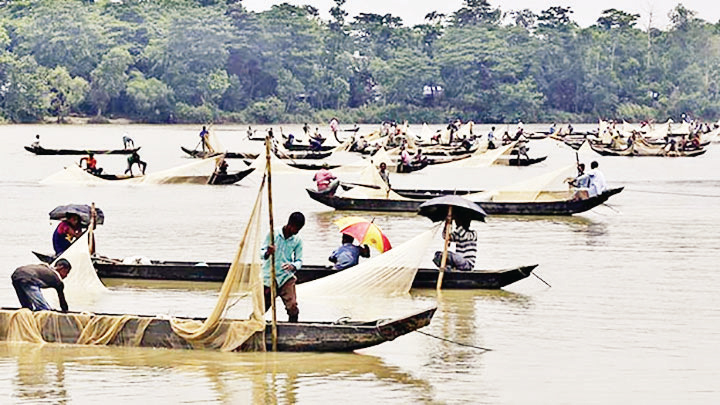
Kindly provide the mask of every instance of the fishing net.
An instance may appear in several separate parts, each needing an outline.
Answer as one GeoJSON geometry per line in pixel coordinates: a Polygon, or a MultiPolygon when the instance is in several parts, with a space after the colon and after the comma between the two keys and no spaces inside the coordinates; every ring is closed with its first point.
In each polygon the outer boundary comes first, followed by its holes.
{"type": "Polygon", "coordinates": [[[70,165],[61,171],[44,179],[39,183],[48,185],[73,183],[74,184],[184,184],[207,184],[222,158],[222,156],[205,159],[201,159],[175,168],[168,169],[154,173],[149,173],[144,176],[118,180],[107,180],[93,175],[87,172],[76,165],[70,165]]]}
{"type": "MultiPolygon", "coordinates": [[[[55,260],[65,259],[70,262],[72,269],[68,275],[63,281],[64,287],[64,293],[69,307],[75,310],[80,309],[89,308],[104,294],[108,292],[108,290],[99,279],[93,266],[89,252],[88,243],[89,236],[87,232],[81,236],[60,256],[55,260]]],[[[54,289],[47,289],[44,293],[49,303],[54,307],[59,307],[59,301],[54,289]]]]}
{"type": "Polygon", "coordinates": [[[227,150],[215,132],[214,129],[210,129],[209,133],[205,136],[206,145],[209,150],[211,154],[220,153],[225,153],[227,150]]]}
{"type": "MultiPolygon", "coordinates": [[[[188,319],[172,319],[163,321],[159,318],[133,315],[100,315],[87,312],[63,314],[51,311],[32,312],[26,309],[0,311],[0,338],[7,341],[40,343],[51,342],[93,345],[122,345],[127,346],[150,345],[144,342],[146,331],[154,321],[156,331],[166,325],[162,333],[165,338],[155,345],[166,347],[188,347],[214,349],[226,351],[241,349],[246,350],[264,350],[264,302],[259,253],[260,243],[260,216],[263,186],[261,186],[249,220],[213,311],[204,321],[188,319]],[[237,320],[246,317],[249,312],[249,319],[237,320]]],[[[72,270],[64,282],[66,297],[72,309],[82,308],[88,297],[94,297],[107,291],[95,274],[89,254],[86,233],[61,256],[71,262],[72,270]]]]}
{"type": "Polygon", "coordinates": [[[485,148],[480,148],[468,158],[452,162],[442,164],[440,167],[445,168],[477,168],[488,167],[497,163],[500,158],[505,156],[509,156],[516,144],[516,142],[510,142],[512,143],[491,150],[487,149],[487,143],[485,143],[485,148]]]}
{"type": "Polygon", "coordinates": [[[526,202],[549,201],[561,200],[570,198],[572,193],[568,185],[565,180],[576,175],[576,167],[572,164],[530,179],[493,190],[479,193],[469,194],[465,196],[468,200],[475,201],[502,202],[526,202]]]}
{"type": "MultiPolygon", "coordinates": [[[[263,287],[259,254],[261,237],[260,233],[261,229],[260,224],[263,186],[261,186],[248,222],[238,247],[237,252],[222,286],[218,300],[210,316],[203,321],[182,319],[171,319],[171,325],[174,332],[196,348],[208,348],[226,351],[236,350],[257,332],[265,331],[264,311],[264,302],[263,287]],[[251,314],[248,320],[223,320],[229,315],[229,311],[238,305],[240,300],[251,300],[251,314]]],[[[264,350],[264,337],[254,340],[254,350],[264,350]]]]}
{"type": "Polygon", "coordinates": [[[408,200],[393,191],[392,191],[388,185],[380,176],[379,171],[373,164],[368,163],[366,167],[360,171],[357,177],[356,183],[370,187],[357,186],[342,194],[342,197],[351,198],[366,198],[381,199],[404,200],[408,200]]]}
{"type": "Polygon", "coordinates": [[[421,261],[422,255],[416,253],[426,251],[437,234],[440,225],[437,225],[402,244],[380,255],[365,261],[353,267],[323,278],[301,284],[296,287],[299,299],[310,300],[314,297],[341,297],[356,298],[372,296],[380,296],[389,297],[408,294],[410,290],[421,261]]]}

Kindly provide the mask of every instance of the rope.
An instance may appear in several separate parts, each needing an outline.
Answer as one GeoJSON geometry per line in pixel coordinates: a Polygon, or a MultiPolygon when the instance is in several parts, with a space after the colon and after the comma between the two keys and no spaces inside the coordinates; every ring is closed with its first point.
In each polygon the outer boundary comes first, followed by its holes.
{"type": "Polygon", "coordinates": [[[472,348],[476,349],[481,350],[484,352],[492,351],[492,349],[472,345],[459,342],[448,339],[434,335],[424,332],[417,330],[415,332],[419,333],[426,336],[440,340],[446,342],[455,344],[460,346],[472,348]]]}
{"type": "Polygon", "coordinates": [[[630,189],[626,191],[631,191],[643,193],[660,194],[673,195],[688,196],[699,197],[716,198],[720,198],[720,195],[706,194],[685,193],[669,192],[654,191],[644,190],[638,190],[630,189]]]}

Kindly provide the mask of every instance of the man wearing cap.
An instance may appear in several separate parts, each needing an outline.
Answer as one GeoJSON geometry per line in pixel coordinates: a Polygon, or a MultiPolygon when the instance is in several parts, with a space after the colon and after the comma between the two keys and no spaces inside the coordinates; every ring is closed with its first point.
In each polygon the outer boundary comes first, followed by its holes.
{"type": "Polygon", "coordinates": [[[68,306],[64,294],[64,285],[62,280],[66,278],[71,269],[71,264],[65,259],[61,259],[56,262],[54,267],[44,264],[28,265],[17,268],[11,276],[12,283],[22,308],[27,308],[33,311],[52,310],[42,294],[41,289],[46,288],[54,288],[57,292],[62,312],[68,312],[68,306]]]}

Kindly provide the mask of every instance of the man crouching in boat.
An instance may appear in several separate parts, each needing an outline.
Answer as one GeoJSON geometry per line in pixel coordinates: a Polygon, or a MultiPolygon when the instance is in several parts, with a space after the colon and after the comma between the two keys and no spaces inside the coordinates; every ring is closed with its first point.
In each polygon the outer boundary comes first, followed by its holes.
{"type": "Polygon", "coordinates": [[[102,173],[103,169],[97,167],[97,161],[94,157],[94,153],[89,152],[87,156],[80,159],[79,164],[82,169],[83,160],[85,163],[85,170],[90,173],[94,175],[98,175],[102,173]]]}
{"type": "MultiPolygon", "coordinates": [[[[470,229],[470,219],[455,217],[455,223],[456,227],[451,233],[449,238],[450,242],[455,242],[455,252],[448,252],[446,265],[446,269],[451,268],[463,271],[472,271],[474,267],[477,253],[477,233],[470,229]]],[[[436,266],[440,269],[443,251],[436,251],[433,261],[436,266]]],[[[443,237],[445,237],[445,229],[443,229],[443,237]]]]}
{"type": "Polygon", "coordinates": [[[271,292],[270,288],[271,276],[271,266],[270,257],[274,253],[277,288],[277,295],[283,300],[290,322],[297,322],[299,313],[296,295],[296,277],[294,273],[300,269],[302,265],[303,244],[301,238],[297,235],[306,222],[303,214],[299,212],[294,212],[290,216],[286,225],[274,232],[274,243],[270,244],[269,233],[261,250],[263,262],[263,274],[265,305],[266,312],[271,306],[271,292]]]}
{"type": "Polygon", "coordinates": [[[59,259],[53,268],[46,264],[28,265],[17,268],[11,276],[12,283],[22,308],[27,308],[33,311],[52,310],[42,294],[41,289],[46,288],[54,288],[57,292],[62,312],[68,312],[68,306],[64,294],[64,285],[62,280],[66,278],[71,269],[71,264],[65,259],[59,259]]]}

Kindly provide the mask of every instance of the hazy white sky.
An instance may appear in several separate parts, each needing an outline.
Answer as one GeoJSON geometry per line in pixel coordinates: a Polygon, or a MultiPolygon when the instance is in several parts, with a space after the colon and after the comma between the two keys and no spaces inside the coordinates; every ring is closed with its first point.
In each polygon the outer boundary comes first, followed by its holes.
{"type": "MultiPolygon", "coordinates": [[[[598,1],[580,0],[491,0],[490,3],[495,7],[499,6],[503,11],[518,10],[527,8],[532,10],[536,13],[553,6],[569,6],[574,10],[573,19],[584,27],[594,24],[601,12],[606,9],[615,8],[628,12],[641,14],[640,26],[645,28],[651,11],[653,16],[653,27],[664,28],[668,25],[668,12],[679,3],[690,9],[698,12],[698,17],[714,23],[720,20],[720,1],[714,0],[605,0],[598,1]]],[[[423,22],[424,16],[431,11],[436,11],[448,14],[460,8],[463,0],[347,0],[344,8],[353,16],[361,12],[370,12],[378,14],[390,13],[402,17],[405,25],[414,25],[423,22]]],[[[297,5],[311,5],[319,9],[323,18],[329,18],[328,10],[335,3],[331,0],[243,0],[243,5],[247,8],[254,11],[261,11],[269,9],[272,5],[286,2],[297,5]]]]}

